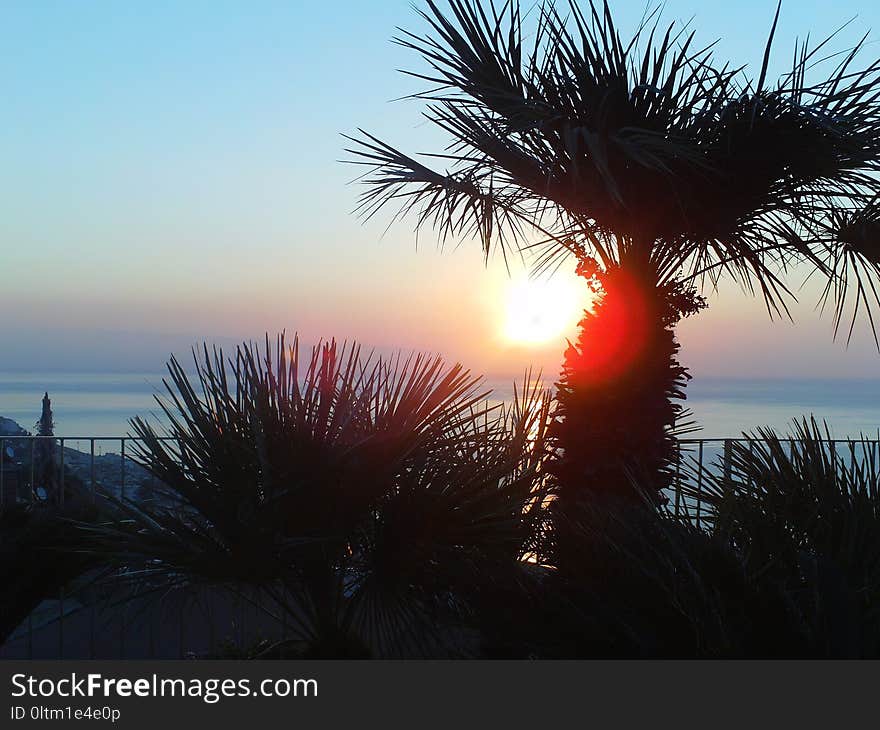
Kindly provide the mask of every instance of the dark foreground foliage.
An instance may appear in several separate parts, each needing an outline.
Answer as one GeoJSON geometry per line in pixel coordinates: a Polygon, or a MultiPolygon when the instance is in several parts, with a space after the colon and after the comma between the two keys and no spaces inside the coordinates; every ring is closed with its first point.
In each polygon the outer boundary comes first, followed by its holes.
{"type": "Polygon", "coordinates": [[[293,626],[291,642],[266,649],[272,655],[339,656],[451,656],[475,653],[469,625],[474,588],[492,580],[507,580],[543,531],[547,482],[543,469],[549,398],[529,379],[510,410],[488,406],[478,378],[437,358],[416,356],[385,361],[361,356],[357,347],[319,346],[302,363],[297,341],[288,349],[282,336],[274,347],[243,346],[227,361],[221,352],[204,350],[193,381],[177,361],[170,362],[169,397],[160,401],[172,425],[163,436],[142,420],[133,424],[142,439],[141,462],[168,490],[153,505],[126,504],[127,520],[89,530],[90,551],[135,576],[139,590],[206,585],[261,592],[263,602],[293,626]]]}
{"type": "MultiPolygon", "coordinates": [[[[258,604],[290,627],[287,641],[225,646],[222,656],[297,657],[806,657],[877,656],[880,651],[880,538],[877,455],[866,442],[865,458],[833,452],[816,424],[802,423],[791,437],[758,431],[754,444],[734,447],[729,470],[701,475],[702,525],[676,517],[647,490],[631,485],[638,499],[608,491],[563,506],[565,495],[546,438],[551,402],[537,386],[527,384],[508,411],[487,406],[477,378],[438,359],[415,356],[389,362],[362,357],[356,347],[320,346],[302,361],[296,341],[288,348],[281,337],[274,347],[243,346],[230,358],[203,349],[193,378],[174,360],[163,404],[172,427],[162,435],[141,419],[133,422],[144,443],[138,458],[167,489],[150,503],[118,503],[113,519],[79,525],[75,554],[114,571],[117,595],[146,596],[211,587],[258,604]]],[[[694,498],[686,479],[683,498],[694,498]]]]}
{"type": "Polygon", "coordinates": [[[810,418],[796,422],[792,433],[784,436],[765,428],[753,433],[754,443],[735,442],[732,449],[730,474],[705,473],[701,490],[712,535],[738,551],[748,576],[762,576],[784,589],[797,611],[797,622],[805,638],[807,651],[812,655],[856,658],[880,656],[880,456],[877,441],[833,442],[829,429],[810,418]]]}
{"type": "Polygon", "coordinates": [[[106,521],[111,515],[101,504],[96,503],[80,481],[68,473],[66,480],[64,504],[53,501],[40,501],[0,506],[0,584],[2,591],[0,602],[0,645],[4,642],[11,634],[43,600],[54,599],[68,583],[99,564],[100,560],[89,552],[79,525],[106,521]]]}
{"type": "Polygon", "coordinates": [[[581,657],[700,657],[791,656],[801,652],[799,637],[793,632],[786,597],[774,584],[746,572],[740,554],[724,542],[658,509],[647,492],[641,503],[609,498],[582,503],[576,512],[568,510],[565,520],[556,520],[553,538],[555,546],[547,585],[549,600],[556,608],[557,619],[549,646],[552,656],[581,657]]]}

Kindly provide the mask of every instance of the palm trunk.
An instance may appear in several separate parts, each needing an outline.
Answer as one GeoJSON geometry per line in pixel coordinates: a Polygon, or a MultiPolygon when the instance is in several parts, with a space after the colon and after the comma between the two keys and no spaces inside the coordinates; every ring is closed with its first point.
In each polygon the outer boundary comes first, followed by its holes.
{"type": "Polygon", "coordinates": [[[675,440],[670,431],[681,411],[688,371],[677,362],[678,347],[673,329],[681,315],[673,295],[659,285],[651,266],[623,266],[605,272],[601,279],[603,292],[593,309],[582,318],[578,340],[567,349],[558,392],[559,416],[554,425],[555,441],[562,451],[554,468],[559,486],[559,509],[564,511],[585,497],[601,494],[635,498],[636,486],[659,502],[664,489],[669,486],[675,453],[675,440]]]}

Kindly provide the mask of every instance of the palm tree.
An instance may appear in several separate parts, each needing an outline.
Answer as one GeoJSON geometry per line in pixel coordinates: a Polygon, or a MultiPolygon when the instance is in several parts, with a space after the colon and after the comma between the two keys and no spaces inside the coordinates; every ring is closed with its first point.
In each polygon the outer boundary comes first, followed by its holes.
{"type": "Polygon", "coordinates": [[[440,656],[471,651],[457,626],[477,603],[470,594],[521,569],[523,556],[534,551],[544,523],[546,480],[543,469],[549,397],[529,382],[507,411],[485,405],[479,378],[436,357],[416,356],[383,361],[361,356],[359,349],[329,343],[314,349],[302,368],[297,341],[289,348],[281,337],[274,347],[241,346],[228,362],[220,351],[202,350],[193,380],[175,359],[169,365],[168,397],[159,399],[170,424],[165,434],[139,418],[133,424],[142,441],[138,459],[166,489],[152,504],[124,503],[127,520],[87,527],[86,552],[136,579],[130,594],[206,585],[228,589],[285,616],[292,633],[282,649],[288,654],[316,656],[440,656]]]}
{"type": "Polygon", "coordinates": [[[729,545],[743,557],[746,575],[772,580],[791,597],[797,616],[793,620],[806,634],[808,651],[813,655],[850,658],[875,657],[880,653],[880,614],[876,611],[880,594],[880,454],[876,440],[864,438],[842,442],[833,440],[829,427],[811,417],[794,421],[792,430],[784,434],[768,428],[757,429],[746,441],[732,441],[726,468],[702,468],[683,482],[685,497],[701,500],[702,520],[712,537],[729,545]],[[700,476],[698,494],[694,477],[700,476]]]}
{"type": "Polygon", "coordinates": [[[764,300],[770,317],[789,315],[793,275],[820,276],[826,283],[821,302],[833,311],[835,327],[850,334],[858,316],[880,305],[880,203],[880,61],[855,68],[863,43],[841,54],[828,53],[829,38],[814,47],[796,44],[792,67],[773,84],[768,80],[771,47],[779,14],[777,10],[757,80],[735,66],[717,64],[711,46],[698,48],[693,31],[661,26],[654,12],[624,41],[608,7],[570,5],[564,18],[552,3],[533,8],[529,23],[515,1],[502,3],[448,0],[448,11],[431,0],[420,14],[431,28],[424,37],[404,31],[395,41],[421,55],[429,70],[412,74],[428,87],[415,97],[427,102],[426,118],[450,136],[446,151],[432,156],[449,167],[438,171],[362,130],[354,140],[352,162],[367,166],[359,211],[367,219],[389,204],[397,207],[397,215],[414,214],[418,225],[433,225],[441,236],[478,237],[487,256],[494,246],[532,251],[536,272],[551,271],[571,258],[596,294],[595,305],[584,315],[577,340],[567,349],[558,389],[559,415],[552,432],[559,451],[560,507],[597,491],[628,492],[634,479],[659,496],[668,483],[676,428],[681,426],[687,371],[677,360],[676,323],[706,306],[702,294],[726,277],[764,300]]]}

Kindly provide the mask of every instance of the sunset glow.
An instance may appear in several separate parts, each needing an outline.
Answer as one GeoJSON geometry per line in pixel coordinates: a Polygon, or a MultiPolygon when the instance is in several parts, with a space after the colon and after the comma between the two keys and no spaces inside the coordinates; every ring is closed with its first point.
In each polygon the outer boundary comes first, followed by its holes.
{"type": "Polygon", "coordinates": [[[574,275],[567,276],[559,275],[537,279],[533,279],[523,274],[509,282],[506,301],[504,328],[504,338],[511,342],[526,345],[540,345],[573,333],[585,307],[589,304],[585,282],[574,275]]]}

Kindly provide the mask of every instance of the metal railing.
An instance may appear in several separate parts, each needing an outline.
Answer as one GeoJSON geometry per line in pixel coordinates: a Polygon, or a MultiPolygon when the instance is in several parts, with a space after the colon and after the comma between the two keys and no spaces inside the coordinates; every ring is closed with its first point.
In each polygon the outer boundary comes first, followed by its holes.
{"type": "MultiPolygon", "coordinates": [[[[69,656],[96,658],[154,657],[169,658],[216,653],[225,635],[240,647],[266,638],[286,637],[289,623],[281,612],[275,615],[262,604],[260,594],[230,598],[227,593],[202,589],[171,601],[119,600],[112,611],[100,606],[114,606],[113,596],[103,595],[86,577],[62,589],[57,599],[43,601],[0,647],[0,658],[62,658],[69,656]]],[[[0,435],[0,510],[12,503],[50,501],[63,505],[72,479],[93,501],[99,493],[108,492],[121,499],[139,499],[138,490],[150,477],[134,458],[140,437],[45,437],[25,435],[0,435]],[[40,443],[53,442],[57,481],[51,490],[40,482],[40,443]]],[[[700,497],[703,475],[711,471],[731,476],[733,443],[748,443],[753,449],[758,440],[743,438],[680,439],[673,487],[669,496],[674,514],[691,520],[700,528],[704,518],[704,506],[700,497]],[[691,481],[686,498],[682,491],[686,479],[691,481]]],[[[837,453],[848,452],[853,464],[866,456],[864,449],[873,449],[875,458],[880,440],[831,439],[823,442],[837,453]]],[[[792,448],[797,439],[788,440],[792,448]]]]}
{"type": "MultiPolygon", "coordinates": [[[[128,478],[132,471],[143,469],[131,458],[130,442],[141,440],[135,437],[66,436],[62,437],[7,434],[0,436],[0,509],[23,503],[54,503],[63,508],[74,481],[80,493],[95,502],[99,492],[108,492],[122,500],[135,495],[127,494],[128,478]]],[[[71,633],[69,625],[72,621],[80,639],[87,636],[88,652],[79,647],[75,653],[80,656],[98,657],[107,653],[97,651],[103,633],[98,625],[98,601],[92,600],[84,605],[83,598],[89,591],[81,586],[65,586],[56,600],[44,600],[0,648],[0,657],[30,658],[48,654],[55,658],[64,658],[71,633]],[[56,633],[55,651],[47,652],[45,636],[50,633],[56,633]]],[[[123,627],[119,634],[119,645],[124,656],[125,636],[125,608],[118,614],[123,627]]]]}
{"type": "MultiPolygon", "coordinates": [[[[116,497],[124,499],[128,496],[127,489],[131,473],[143,470],[132,456],[137,451],[130,444],[142,442],[141,437],[62,436],[0,435],[0,506],[13,501],[37,501],[43,499],[38,490],[46,485],[41,484],[38,472],[42,457],[38,447],[43,443],[52,445],[54,454],[54,471],[57,476],[57,484],[52,485],[58,501],[64,504],[66,480],[72,475],[86,486],[93,498],[100,488],[110,487],[116,497]],[[112,473],[112,462],[117,464],[118,476],[112,473]],[[99,475],[98,466],[102,467],[99,475]]],[[[174,437],[158,437],[164,441],[174,441],[174,437]]]]}
{"type": "MultiPolygon", "coordinates": [[[[142,442],[141,437],[67,436],[63,437],[20,435],[2,435],[0,439],[0,507],[10,501],[10,489],[15,490],[14,480],[18,486],[17,500],[39,500],[36,468],[39,464],[37,445],[42,442],[52,442],[57,449],[57,498],[63,504],[65,496],[65,481],[70,473],[87,486],[89,492],[94,498],[99,488],[108,489],[118,498],[126,499],[132,473],[139,473],[142,478],[147,475],[133,456],[138,450],[131,445],[142,442]],[[27,444],[23,447],[7,455],[7,448],[16,444],[27,444]],[[115,461],[118,466],[118,478],[114,478],[110,464],[115,461]],[[88,446],[86,451],[79,450],[82,445],[88,446]],[[102,467],[100,475],[97,469],[98,464],[102,467]]],[[[688,438],[679,440],[675,492],[679,491],[683,464],[690,466],[689,473],[698,473],[713,465],[730,475],[732,443],[758,443],[760,439],[738,438],[688,438]]],[[[841,444],[845,444],[853,463],[859,459],[859,451],[867,446],[878,449],[879,439],[827,439],[822,441],[836,451],[841,444]]],[[[163,441],[175,441],[174,437],[158,437],[163,441]]],[[[788,443],[794,444],[798,439],[791,438],[788,443]]]]}
{"type": "MultiPolygon", "coordinates": [[[[748,444],[750,452],[754,453],[757,444],[768,442],[759,438],[737,437],[733,438],[701,438],[679,439],[673,485],[669,495],[672,510],[676,517],[688,519],[699,528],[704,526],[706,507],[703,490],[707,476],[719,476],[729,481],[733,474],[733,444],[748,444]]],[[[830,456],[833,455],[851,468],[870,460],[880,464],[880,438],[833,438],[819,440],[830,456]]],[[[787,446],[789,455],[794,452],[796,446],[802,439],[792,437],[780,439],[787,446]]]]}

